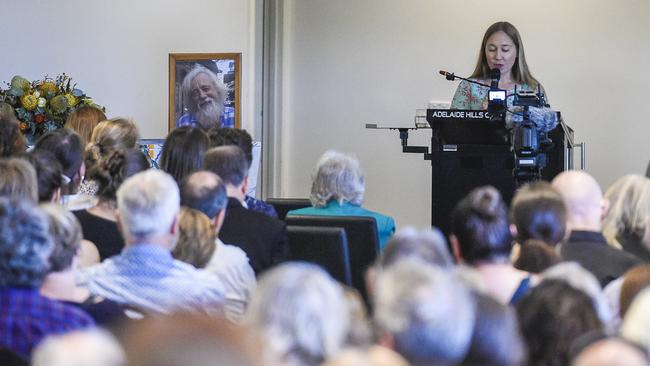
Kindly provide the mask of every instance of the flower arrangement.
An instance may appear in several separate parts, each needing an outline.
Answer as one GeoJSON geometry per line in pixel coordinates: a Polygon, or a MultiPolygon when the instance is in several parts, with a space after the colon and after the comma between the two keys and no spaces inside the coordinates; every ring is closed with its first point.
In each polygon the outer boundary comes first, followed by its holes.
{"type": "Polygon", "coordinates": [[[82,106],[93,106],[105,112],[105,107],[94,104],[91,98],[86,95],[82,90],[78,89],[69,76],[64,73],[53,79],[48,77],[31,82],[24,78],[17,75],[12,78],[10,83],[6,83],[7,89],[0,88],[0,102],[5,102],[13,107],[16,115],[20,122],[20,129],[30,142],[34,143],[39,137],[49,131],[63,127],[70,113],[82,106]]]}

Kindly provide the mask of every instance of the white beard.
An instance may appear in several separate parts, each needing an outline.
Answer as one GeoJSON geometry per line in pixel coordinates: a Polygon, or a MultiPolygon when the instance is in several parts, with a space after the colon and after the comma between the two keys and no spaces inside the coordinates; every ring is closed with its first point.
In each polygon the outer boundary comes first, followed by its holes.
{"type": "Polygon", "coordinates": [[[223,113],[224,107],[222,104],[217,103],[213,100],[211,100],[210,103],[206,104],[198,109],[194,114],[199,126],[205,130],[207,130],[214,126],[220,126],[220,120],[223,113]]]}

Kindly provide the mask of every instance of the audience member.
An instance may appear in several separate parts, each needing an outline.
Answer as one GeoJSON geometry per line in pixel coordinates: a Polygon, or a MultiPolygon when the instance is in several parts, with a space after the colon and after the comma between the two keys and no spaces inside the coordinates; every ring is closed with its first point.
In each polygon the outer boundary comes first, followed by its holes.
{"type": "Polygon", "coordinates": [[[97,203],[88,209],[72,211],[82,226],[84,239],[92,241],[97,247],[101,261],[120,253],[124,246],[123,234],[118,230],[116,208],[117,210],[116,193],[122,183],[128,178],[138,173],[149,169],[149,163],[143,152],[137,149],[129,150],[116,150],[107,158],[93,168],[94,181],[98,184],[97,203]]]}
{"type": "Polygon", "coordinates": [[[47,337],[35,350],[32,359],[32,366],[123,366],[125,362],[125,355],[120,345],[114,337],[109,333],[100,329],[88,329],[75,331],[62,335],[47,337]]]}
{"type": "MultiPolygon", "coordinates": [[[[253,161],[253,147],[252,138],[246,130],[241,129],[214,127],[207,132],[210,140],[210,147],[234,145],[239,147],[245,154],[247,159],[249,172],[253,161]]],[[[244,200],[246,208],[263,213],[274,218],[279,218],[274,206],[250,196],[248,190],[244,200]]]]}
{"type": "Polygon", "coordinates": [[[147,312],[167,313],[179,310],[205,311],[211,313],[221,313],[223,300],[223,286],[217,277],[199,271],[190,265],[173,259],[170,251],[175,246],[178,235],[178,224],[177,217],[180,207],[180,200],[178,188],[173,178],[161,171],[150,169],[128,178],[117,191],[118,225],[125,241],[125,248],[120,254],[104,260],[101,264],[85,269],[79,273],[78,284],[87,287],[92,294],[147,312]]]}
{"type": "Polygon", "coordinates": [[[224,84],[219,80],[213,71],[199,64],[195,64],[183,79],[181,86],[182,102],[184,114],[180,116],[176,122],[176,127],[187,126],[199,127],[207,131],[214,126],[221,127],[235,127],[234,112],[234,108],[229,106],[225,106],[228,91],[224,84]]]}
{"type": "Polygon", "coordinates": [[[63,174],[61,165],[51,152],[43,150],[36,150],[21,156],[31,163],[35,170],[37,179],[38,195],[38,202],[41,203],[51,202],[56,203],[60,202],[63,182],[62,174],[63,174]]]}
{"type": "Polygon", "coordinates": [[[49,258],[50,269],[41,286],[40,292],[43,296],[75,306],[83,310],[93,318],[97,324],[108,325],[124,319],[122,308],[112,301],[92,296],[86,288],[78,287],[75,282],[75,275],[82,250],[82,234],[80,225],[74,215],[59,205],[51,204],[45,204],[40,207],[47,215],[54,244],[54,248],[49,258]]]}
{"type": "Polygon", "coordinates": [[[177,313],[166,317],[154,317],[131,323],[125,330],[120,338],[125,350],[127,358],[126,366],[212,366],[216,365],[249,366],[261,365],[259,348],[255,343],[250,341],[246,330],[219,319],[209,318],[200,314],[177,313]]]}
{"type": "Polygon", "coordinates": [[[15,116],[13,109],[9,104],[2,102],[0,104],[0,131],[3,131],[0,134],[0,158],[9,157],[17,153],[24,152],[26,149],[26,141],[20,129],[18,120],[15,116]]]}
{"type": "Polygon", "coordinates": [[[321,268],[313,264],[290,262],[278,266],[270,270],[261,277],[258,288],[253,295],[247,314],[248,321],[259,333],[268,357],[283,365],[318,365],[338,353],[344,343],[349,328],[349,313],[341,287],[321,268]]]}
{"type": "Polygon", "coordinates": [[[514,228],[516,242],[513,248],[513,260],[515,268],[534,273],[538,273],[558,262],[560,257],[552,250],[566,237],[566,208],[562,196],[546,182],[532,182],[519,189],[512,200],[510,212],[510,221],[514,228]]]}
{"type": "Polygon", "coordinates": [[[0,261],[0,335],[0,346],[8,349],[27,359],[35,346],[47,335],[63,333],[72,330],[92,326],[94,321],[80,309],[46,298],[39,294],[39,288],[49,269],[49,258],[54,246],[49,230],[47,219],[42,211],[30,201],[0,197],[0,261]]]}
{"type": "Polygon", "coordinates": [[[86,146],[84,153],[85,164],[89,173],[87,179],[83,181],[79,191],[88,196],[95,196],[98,188],[93,175],[94,167],[104,160],[111,156],[114,151],[121,150],[137,149],[139,141],[139,133],[135,124],[132,120],[121,118],[113,118],[113,119],[102,121],[94,128],[89,142],[86,146]]]}
{"type": "Polygon", "coordinates": [[[573,170],[564,172],[555,177],[552,184],[561,194],[567,207],[568,217],[567,225],[571,232],[570,237],[561,247],[560,253],[563,260],[575,261],[595,275],[603,287],[613,280],[619,277],[632,267],[641,262],[632,255],[609,246],[601,232],[601,219],[607,211],[607,202],[603,198],[601,190],[595,179],[585,172],[573,170]]]}
{"type": "Polygon", "coordinates": [[[106,120],[106,116],[102,110],[92,106],[83,106],[70,113],[65,123],[64,127],[72,130],[78,133],[82,140],[84,147],[90,141],[93,130],[100,122],[106,120]]]}
{"type": "Polygon", "coordinates": [[[523,338],[520,332],[516,313],[513,308],[500,303],[487,294],[474,293],[476,304],[476,316],[470,348],[466,357],[460,365],[465,366],[519,366],[525,363],[527,352],[523,338]]]}
{"type": "Polygon", "coordinates": [[[474,189],[458,203],[452,213],[452,220],[450,241],[456,258],[459,262],[464,262],[476,269],[480,275],[488,291],[492,296],[503,304],[515,304],[531,287],[531,274],[515,269],[510,262],[509,257],[512,246],[512,238],[508,223],[507,209],[499,193],[494,187],[486,186],[474,189]]]}
{"type": "Polygon", "coordinates": [[[175,129],[169,134],[165,140],[162,150],[160,161],[160,168],[170,174],[176,181],[180,185],[184,178],[193,172],[199,170],[202,164],[203,158],[205,153],[209,147],[209,139],[206,133],[199,128],[186,126],[175,129]]]}
{"type": "Polygon", "coordinates": [[[312,183],[310,199],[312,207],[305,208],[289,211],[287,215],[363,216],[372,217],[376,220],[380,243],[380,248],[384,248],[388,240],[393,234],[395,230],[395,224],[392,218],[366,209],[361,206],[364,198],[365,184],[358,160],[352,157],[336,151],[326,151],[318,162],[316,168],[312,183]]]}
{"type": "Polygon", "coordinates": [[[544,280],[537,286],[517,304],[517,310],[520,327],[528,348],[529,357],[527,365],[534,366],[542,365],[555,366],[569,365],[569,352],[572,341],[582,335],[592,331],[600,331],[602,326],[591,298],[583,292],[574,288],[563,280],[544,280]]]}
{"type": "Polygon", "coordinates": [[[573,366],[649,366],[647,355],[638,347],[627,342],[622,339],[612,338],[607,338],[595,342],[588,346],[580,352],[571,364],[573,366]]]}
{"type": "Polygon", "coordinates": [[[238,254],[235,258],[234,263],[230,262],[228,257],[230,248],[224,249],[222,242],[219,248],[216,243],[216,233],[209,218],[200,211],[185,207],[181,207],[179,218],[179,237],[178,242],[172,253],[174,258],[190,264],[197,268],[203,269],[218,276],[224,286],[224,295],[225,299],[224,310],[226,318],[234,322],[239,322],[242,318],[256,282],[254,273],[241,249],[234,247],[238,254]],[[246,263],[241,264],[239,268],[235,267],[235,263],[240,260],[242,255],[246,263]]]}
{"type": "Polygon", "coordinates": [[[202,168],[216,174],[222,179],[226,189],[228,200],[225,218],[219,232],[219,238],[225,242],[240,247],[248,256],[252,267],[257,275],[274,265],[285,260],[288,253],[288,248],[286,228],[284,223],[260,213],[246,209],[243,205],[247,182],[247,162],[244,152],[236,146],[223,146],[210,149],[205,155],[202,168]]]}
{"type": "Polygon", "coordinates": [[[603,220],[603,235],[610,244],[636,256],[644,262],[650,262],[650,179],[640,175],[627,175],[620,178],[607,190],[605,197],[610,203],[609,209],[603,220]]]}
{"type": "Polygon", "coordinates": [[[19,199],[26,199],[36,203],[38,198],[38,189],[36,173],[34,168],[24,159],[12,157],[13,158],[0,158],[0,183],[0,196],[9,197],[19,199]]]}
{"type": "Polygon", "coordinates": [[[449,274],[420,260],[405,259],[378,273],[375,289],[374,305],[375,309],[374,318],[378,331],[379,343],[393,349],[408,360],[411,365],[455,365],[462,361],[469,349],[475,318],[475,304],[468,290],[449,274]]]}
{"type": "Polygon", "coordinates": [[[61,164],[63,172],[63,181],[61,203],[69,209],[72,210],[84,207],[90,204],[82,197],[77,195],[79,186],[83,180],[85,175],[86,169],[83,159],[83,147],[81,137],[75,132],[65,128],[50,131],[41,137],[36,143],[34,147],[35,150],[41,150],[50,151],[61,164]]]}

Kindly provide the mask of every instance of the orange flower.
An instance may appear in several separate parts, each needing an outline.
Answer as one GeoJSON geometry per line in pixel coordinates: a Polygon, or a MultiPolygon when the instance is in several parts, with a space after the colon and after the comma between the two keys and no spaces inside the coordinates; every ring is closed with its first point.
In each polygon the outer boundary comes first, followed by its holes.
{"type": "Polygon", "coordinates": [[[22,132],[26,131],[28,129],[28,125],[24,122],[20,122],[19,127],[22,132]]]}

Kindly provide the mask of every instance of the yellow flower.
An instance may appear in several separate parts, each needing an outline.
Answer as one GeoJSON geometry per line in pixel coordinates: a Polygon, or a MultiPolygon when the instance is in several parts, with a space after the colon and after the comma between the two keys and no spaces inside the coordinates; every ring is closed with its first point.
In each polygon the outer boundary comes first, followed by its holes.
{"type": "Polygon", "coordinates": [[[78,104],[78,99],[73,95],[69,93],[67,93],[64,95],[68,102],[69,106],[74,106],[78,104]]]}
{"type": "Polygon", "coordinates": [[[26,110],[31,111],[35,109],[37,107],[38,103],[38,98],[31,94],[26,94],[21,97],[21,101],[22,105],[26,110]]]}
{"type": "Polygon", "coordinates": [[[42,94],[48,97],[50,97],[55,95],[57,90],[56,84],[54,82],[50,81],[45,81],[40,86],[40,90],[42,94]],[[50,95],[48,96],[48,92],[50,95]]]}

